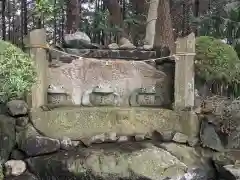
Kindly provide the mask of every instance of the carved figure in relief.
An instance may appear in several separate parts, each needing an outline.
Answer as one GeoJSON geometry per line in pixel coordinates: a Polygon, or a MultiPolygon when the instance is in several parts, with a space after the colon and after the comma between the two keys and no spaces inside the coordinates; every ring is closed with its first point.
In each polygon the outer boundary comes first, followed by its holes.
{"type": "Polygon", "coordinates": [[[157,94],[154,85],[153,87],[147,88],[140,88],[133,91],[129,98],[129,105],[134,107],[143,106],[160,106],[162,105],[162,101],[156,100],[162,97],[160,96],[162,95],[157,94]]]}
{"type": "Polygon", "coordinates": [[[88,90],[83,93],[82,100],[82,105],[85,106],[118,106],[120,101],[120,97],[118,93],[114,92],[114,91],[109,85],[105,85],[107,86],[100,84],[102,85],[97,86],[92,89],[88,90]]]}
{"type": "Polygon", "coordinates": [[[54,104],[58,104],[63,103],[69,99],[69,95],[68,94],[62,85],[59,86],[49,85],[48,90],[48,103],[54,104]]]}

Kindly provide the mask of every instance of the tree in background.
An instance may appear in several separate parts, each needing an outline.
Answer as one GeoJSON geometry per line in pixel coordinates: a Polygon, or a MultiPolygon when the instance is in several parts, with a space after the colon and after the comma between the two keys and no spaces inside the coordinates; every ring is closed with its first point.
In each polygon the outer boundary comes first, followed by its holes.
{"type": "Polygon", "coordinates": [[[81,0],[67,0],[66,3],[67,8],[66,12],[67,10],[66,17],[66,32],[69,33],[73,33],[77,31],[80,27],[81,13],[80,15],[81,0]]]}
{"type": "Polygon", "coordinates": [[[173,29],[170,11],[170,7],[169,0],[159,0],[158,8],[158,12],[155,29],[156,27],[156,29],[154,45],[157,48],[161,48],[166,47],[171,51],[169,52],[174,53],[175,49],[173,33],[173,29]]]}

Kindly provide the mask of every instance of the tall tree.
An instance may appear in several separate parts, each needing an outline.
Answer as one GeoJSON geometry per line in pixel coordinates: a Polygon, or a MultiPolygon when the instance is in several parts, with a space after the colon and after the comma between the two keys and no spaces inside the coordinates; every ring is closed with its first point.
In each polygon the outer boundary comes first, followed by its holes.
{"type": "Polygon", "coordinates": [[[4,41],[6,38],[6,18],[5,20],[6,16],[5,14],[6,10],[6,0],[2,0],[2,37],[4,41]]]}
{"type": "Polygon", "coordinates": [[[168,48],[170,51],[170,53],[174,53],[175,49],[174,39],[173,32],[173,28],[171,19],[170,8],[169,0],[159,0],[158,9],[158,14],[156,24],[156,31],[154,45],[157,49],[162,48],[168,48]]]}
{"type": "Polygon", "coordinates": [[[186,36],[191,33],[192,29],[190,20],[193,15],[193,4],[192,0],[184,0],[182,6],[183,19],[182,22],[182,36],[186,36]]]}
{"type": "Polygon", "coordinates": [[[66,29],[67,33],[72,33],[76,32],[79,28],[80,24],[80,4],[81,4],[80,0],[68,0],[67,3],[67,25],[66,29]]]}
{"type": "Polygon", "coordinates": [[[155,32],[155,28],[158,12],[158,8],[159,0],[150,0],[149,5],[148,15],[146,25],[146,30],[145,41],[145,45],[150,46],[148,47],[152,48],[154,44],[155,32]]]}
{"type": "MultiPolygon", "coordinates": [[[[110,14],[109,21],[110,19],[110,23],[111,23],[115,26],[117,26],[121,28],[123,28],[123,16],[121,11],[121,7],[119,3],[118,4],[118,0],[103,0],[104,5],[106,6],[110,14]]],[[[127,37],[126,33],[123,30],[120,34],[120,36],[127,37]]]]}

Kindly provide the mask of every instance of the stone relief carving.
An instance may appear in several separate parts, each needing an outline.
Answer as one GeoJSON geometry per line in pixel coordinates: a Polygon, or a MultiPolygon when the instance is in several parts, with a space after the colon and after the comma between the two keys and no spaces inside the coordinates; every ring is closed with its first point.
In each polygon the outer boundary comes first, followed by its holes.
{"type": "Polygon", "coordinates": [[[137,89],[130,95],[129,100],[129,105],[132,106],[136,107],[139,106],[161,106],[162,104],[162,100],[158,100],[161,99],[161,95],[157,93],[155,87],[151,87],[149,88],[141,88],[137,89]]]}
{"type": "Polygon", "coordinates": [[[107,60],[108,64],[106,66],[106,60],[86,59],[79,60],[75,60],[71,63],[65,64],[58,68],[49,68],[48,81],[55,86],[62,85],[69,93],[73,105],[82,106],[120,106],[125,107],[130,105],[135,106],[154,106],[159,107],[165,97],[164,102],[165,103],[168,96],[164,94],[165,92],[164,88],[168,81],[166,73],[146,63],[139,61],[133,62],[121,60],[107,60]],[[155,96],[150,90],[151,88],[156,89],[155,96]],[[143,90],[139,93],[137,89],[142,89],[143,90]]]}
{"type": "Polygon", "coordinates": [[[64,87],[60,85],[60,86],[49,85],[48,90],[48,103],[53,104],[58,104],[63,103],[68,100],[69,100],[69,96],[67,92],[64,88],[64,87]]]}
{"type": "Polygon", "coordinates": [[[82,100],[82,105],[85,106],[118,106],[120,101],[120,97],[118,93],[114,92],[114,91],[111,87],[107,86],[104,86],[100,85],[98,86],[97,86],[92,89],[88,90],[83,93],[82,100]]]}

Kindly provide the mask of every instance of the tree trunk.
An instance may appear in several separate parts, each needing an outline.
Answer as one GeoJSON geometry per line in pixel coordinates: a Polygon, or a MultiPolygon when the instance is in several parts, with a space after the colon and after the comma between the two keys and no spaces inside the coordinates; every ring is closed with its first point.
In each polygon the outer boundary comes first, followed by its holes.
{"type": "MultiPolygon", "coordinates": [[[[199,0],[195,0],[194,7],[194,15],[196,18],[199,17],[199,4],[200,4],[199,0]]],[[[198,35],[198,28],[196,27],[194,27],[194,31],[196,36],[198,35]]]]}
{"type": "Polygon", "coordinates": [[[151,46],[149,47],[153,47],[154,43],[155,33],[155,28],[157,17],[158,12],[158,8],[159,0],[150,0],[150,1],[147,20],[146,28],[145,43],[145,44],[151,46]]]}
{"type": "Polygon", "coordinates": [[[6,8],[6,0],[3,0],[2,3],[2,36],[3,40],[6,40],[6,19],[5,21],[6,15],[5,16],[6,8]]]}
{"type": "Polygon", "coordinates": [[[124,32],[123,21],[123,16],[121,11],[121,7],[117,0],[103,0],[104,6],[106,6],[110,14],[109,20],[112,24],[121,28],[122,28],[122,30],[120,34],[118,35],[121,37],[127,37],[126,33],[124,32]]]}
{"type": "Polygon", "coordinates": [[[67,3],[67,30],[66,28],[67,33],[72,33],[76,32],[79,28],[80,22],[80,5],[79,0],[68,0],[67,3]]]}
{"type": "Polygon", "coordinates": [[[171,18],[170,9],[169,0],[159,0],[158,11],[158,17],[156,23],[156,31],[154,44],[155,48],[159,49],[160,48],[167,48],[169,49],[171,54],[173,54],[175,51],[175,47],[173,34],[173,30],[171,18]]]}
{"type": "MultiPolygon", "coordinates": [[[[145,0],[131,0],[131,2],[134,12],[136,16],[136,19],[140,22],[146,22],[146,17],[148,12],[149,6],[150,3],[145,0]]],[[[146,34],[146,24],[144,23],[139,23],[141,24],[137,24],[130,27],[131,31],[131,37],[135,45],[136,44],[142,45],[142,41],[138,41],[143,39],[146,34]]]]}
{"type": "Polygon", "coordinates": [[[53,37],[53,41],[54,45],[56,45],[57,39],[57,14],[56,7],[57,3],[56,0],[54,0],[54,28],[53,37]]]}
{"type": "Polygon", "coordinates": [[[193,17],[193,4],[191,0],[184,0],[183,5],[183,14],[182,29],[182,35],[183,37],[189,35],[192,31],[192,29],[190,19],[192,15],[193,17]]]}

